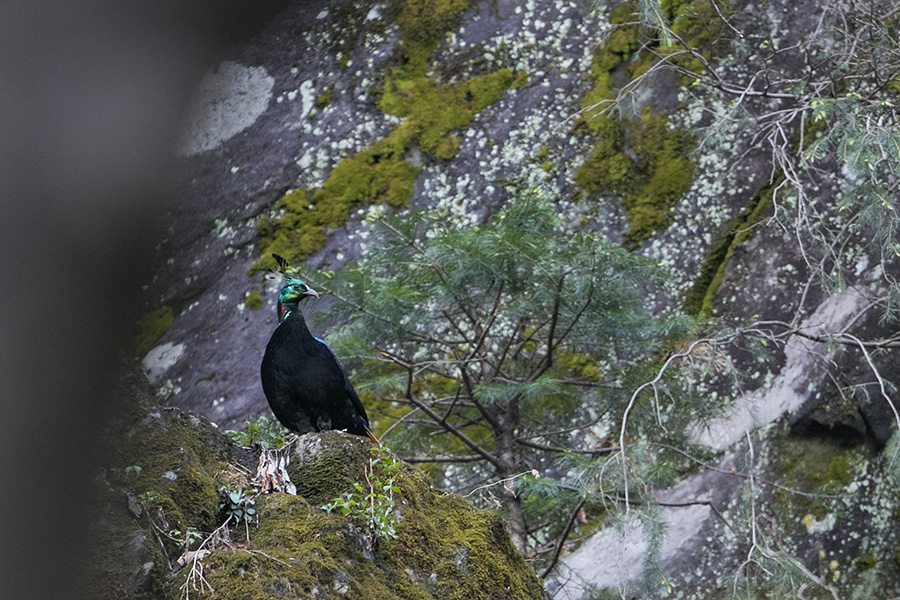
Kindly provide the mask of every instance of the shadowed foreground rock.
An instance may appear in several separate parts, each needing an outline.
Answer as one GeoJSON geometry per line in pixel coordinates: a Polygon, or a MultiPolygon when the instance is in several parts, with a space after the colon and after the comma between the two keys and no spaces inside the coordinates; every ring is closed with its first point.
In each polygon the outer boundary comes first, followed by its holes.
{"type": "Polygon", "coordinates": [[[220,508],[221,486],[246,489],[256,465],[257,452],[238,447],[204,419],[178,410],[155,406],[147,383],[140,374],[129,373],[121,382],[122,412],[111,421],[104,449],[106,469],[97,477],[99,501],[94,550],[88,569],[88,595],[95,598],[183,598],[186,590],[192,598],[312,598],[407,599],[450,598],[531,599],[544,597],[541,583],[511,543],[501,519],[490,512],[475,510],[464,498],[435,490],[420,473],[402,466],[396,475],[396,538],[373,540],[363,523],[321,510],[322,505],[364,483],[373,445],[365,439],[332,431],[301,436],[294,444],[289,471],[300,495],[275,494],[253,498],[254,520],[218,530],[228,515],[220,508]],[[195,563],[182,558],[185,539],[192,540],[190,551],[204,544],[213,551],[195,563]]]}

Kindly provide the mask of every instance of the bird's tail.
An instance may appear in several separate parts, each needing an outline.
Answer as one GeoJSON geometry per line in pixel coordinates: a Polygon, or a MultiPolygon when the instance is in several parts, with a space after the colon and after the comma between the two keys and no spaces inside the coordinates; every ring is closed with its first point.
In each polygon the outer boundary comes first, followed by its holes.
{"type": "Polygon", "coordinates": [[[373,433],[367,426],[365,430],[367,437],[375,444],[380,446],[380,442],[373,433]]]}

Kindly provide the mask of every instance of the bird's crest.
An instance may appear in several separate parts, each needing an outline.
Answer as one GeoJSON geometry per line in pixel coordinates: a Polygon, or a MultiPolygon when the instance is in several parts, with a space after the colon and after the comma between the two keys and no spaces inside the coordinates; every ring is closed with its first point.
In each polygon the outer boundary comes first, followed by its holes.
{"type": "Polygon", "coordinates": [[[283,283],[287,283],[291,280],[299,278],[300,270],[301,269],[291,266],[287,259],[276,253],[272,253],[271,255],[277,266],[276,268],[266,267],[264,270],[268,273],[265,278],[270,281],[278,277],[283,278],[283,283]]]}
{"type": "Polygon", "coordinates": [[[273,253],[272,252],[272,256],[276,263],[278,267],[277,272],[281,274],[288,279],[293,278],[296,274],[298,270],[293,267],[291,267],[287,260],[280,255],[273,253]]]}
{"type": "Polygon", "coordinates": [[[278,267],[277,269],[266,269],[271,273],[277,273],[285,279],[280,290],[276,307],[280,324],[293,310],[297,309],[297,304],[305,298],[310,296],[318,298],[319,294],[302,280],[298,278],[300,270],[291,266],[285,258],[277,254],[271,253],[278,267]]]}

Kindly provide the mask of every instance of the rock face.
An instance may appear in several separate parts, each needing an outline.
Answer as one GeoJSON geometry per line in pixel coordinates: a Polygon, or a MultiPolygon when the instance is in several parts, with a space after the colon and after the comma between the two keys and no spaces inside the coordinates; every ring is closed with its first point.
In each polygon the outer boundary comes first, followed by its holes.
{"type": "Polygon", "coordinates": [[[239,493],[229,501],[221,486],[232,492],[247,490],[258,452],[238,447],[203,418],[155,404],[144,378],[130,373],[121,386],[121,412],[112,420],[105,440],[106,468],[96,482],[99,499],[93,551],[88,562],[89,583],[85,598],[173,598],[209,594],[215,598],[358,598],[362,599],[453,598],[541,599],[543,586],[512,545],[502,521],[492,513],[475,510],[464,498],[435,490],[419,474],[397,463],[394,475],[394,537],[374,538],[364,522],[321,510],[323,504],[366,485],[372,445],[367,439],[339,433],[307,434],[295,442],[290,472],[301,493],[296,496],[278,493],[253,498],[251,493],[239,493]],[[235,523],[234,508],[256,511],[247,520],[235,523]]]}
{"type": "MultiPolygon", "coordinates": [[[[188,184],[179,212],[172,214],[146,294],[148,313],[166,307],[174,312],[174,321],[143,360],[145,368],[165,401],[197,412],[228,428],[267,411],[257,370],[264,346],[275,323],[275,285],[247,273],[261,257],[258,226],[290,189],[320,190],[336,166],[388,137],[400,120],[378,108],[386,74],[402,36],[390,6],[383,3],[296,2],[256,38],[206,75],[195,105],[197,116],[185,137],[183,167],[188,184]],[[203,133],[200,124],[217,124],[217,130],[203,133]],[[239,106],[247,109],[231,114],[224,109],[239,106]]],[[[437,47],[429,80],[436,86],[464,82],[505,69],[522,78],[508,83],[499,98],[442,139],[459,148],[452,159],[436,159],[412,146],[404,157],[410,168],[417,169],[410,204],[450,209],[474,223],[505,199],[504,180],[537,187],[566,200],[576,193],[570,169],[591,146],[587,136],[572,137],[567,119],[579,105],[598,32],[575,3],[474,3],[437,47]]],[[[313,262],[333,269],[365,251],[367,201],[353,207],[347,223],[329,223],[326,243],[313,262]]],[[[615,208],[603,227],[613,233],[622,223],[621,211],[615,208]]]]}
{"type": "Polygon", "coordinates": [[[587,541],[567,557],[547,586],[555,598],[586,599],[603,590],[612,596],[620,592],[629,597],[663,598],[676,589],[682,598],[718,598],[731,593],[764,593],[782,586],[786,572],[832,590],[840,598],[864,598],[893,597],[900,588],[900,575],[895,558],[900,538],[892,516],[896,512],[898,488],[889,457],[830,435],[804,435],[781,424],[754,434],[751,446],[741,446],[672,489],[657,491],[658,517],[666,531],[651,564],[646,561],[651,551],[651,537],[638,517],[621,519],[587,541]],[[747,584],[745,569],[770,568],[771,580],[747,584]]]}
{"type": "MultiPolygon", "coordinates": [[[[886,274],[861,249],[853,277],[833,292],[816,286],[796,238],[803,235],[773,218],[771,155],[737,123],[721,122],[716,143],[694,149],[687,188],[669,189],[670,181],[686,179],[680,154],[643,190],[669,204],[662,223],[638,237],[620,194],[580,185],[579,167],[588,163],[600,179],[614,162],[596,160],[598,131],[574,118],[587,94],[596,92],[597,57],[633,42],[612,36],[607,15],[593,15],[586,3],[543,0],[439,3],[451,13],[421,11],[415,0],[339,2],[297,2],[203,79],[179,153],[187,184],[179,210],[171,215],[147,292],[143,366],[163,402],[199,413],[227,428],[268,412],[257,375],[264,347],[276,320],[274,305],[278,286],[258,270],[270,250],[283,251],[288,220],[299,233],[298,253],[315,267],[334,269],[365,253],[368,233],[365,215],[376,206],[441,208],[474,225],[506,199],[508,185],[533,187],[555,199],[573,227],[586,227],[674,270],[670,287],[652,302],[658,310],[673,310],[691,301],[733,328],[752,320],[795,323],[798,332],[764,364],[739,348],[728,357],[740,373],[742,388],[730,413],[693,431],[692,442],[717,456],[679,486],[658,492],[661,519],[670,529],[657,557],[669,583],[683,597],[716,597],[733,589],[732,580],[774,562],[853,598],[900,594],[895,558],[900,541],[891,526],[898,496],[889,454],[896,444],[895,391],[880,393],[871,366],[896,378],[897,348],[863,357],[849,347],[825,343],[821,336],[852,326],[877,336],[891,334],[865,306],[886,274]],[[434,44],[425,70],[416,71],[418,43],[434,44]],[[837,383],[867,392],[862,399],[843,396],[837,383]],[[443,106],[462,108],[462,114],[446,116],[443,106]],[[746,515],[764,505],[761,522],[746,515]],[[419,26],[419,38],[410,37],[410,19],[419,26]]],[[[330,537],[341,548],[282,540],[263,526],[250,538],[277,554],[278,560],[235,553],[210,556],[206,575],[214,585],[248,565],[264,569],[266,593],[338,594],[348,573],[333,556],[365,554],[351,534],[330,537]],[[298,580],[279,562],[292,559],[317,568],[298,580]]],[[[651,541],[628,519],[607,529],[567,556],[551,585],[561,598],[587,598],[595,589],[634,591],[649,572],[641,563],[651,541]]],[[[689,142],[663,136],[668,130],[694,131],[728,108],[682,87],[679,77],[659,74],[615,107],[620,114],[650,121],[666,147],[689,142]]],[[[738,26],[783,33],[777,42],[787,48],[819,27],[819,3],[745,2],[732,6],[738,26]]],[[[380,564],[355,563],[353,578],[370,578],[400,598],[405,584],[435,595],[430,573],[469,575],[474,549],[461,550],[456,568],[443,556],[412,563],[412,573],[384,582],[380,564]]],[[[276,519],[299,512],[328,532],[344,526],[299,499],[277,496],[260,503],[259,515],[276,519]]],[[[847,179],[834,164],[817,184],[824,205],[834,206],[847,179]]],[[[776,98],[741,99],[749,115],[773,114],[787,105],[776,98]]],[[[409,479],[410,509],[456,502],[432,493],[423,501],[418,481],[409,479]]],[[[136,534],[133,570],[152,563],[152,539],[136,534]]],[[[752,78],[731,55],[717,67],[737,82],[752,78]]],[[[309,485],[305,492],[323,503],[329,494],[309,485]]],[[[605,74],[627,81],[629,64],[605,74]]],[[[497,524],[480,522],[484,541],[497,524]]],[[[788,79],[795,65],[779,64],[788,79]]],[[[327,313],[325,300],[310,312],[327,313]]],[[[512,588],[533,590],[520,579],[512,588]]]]}

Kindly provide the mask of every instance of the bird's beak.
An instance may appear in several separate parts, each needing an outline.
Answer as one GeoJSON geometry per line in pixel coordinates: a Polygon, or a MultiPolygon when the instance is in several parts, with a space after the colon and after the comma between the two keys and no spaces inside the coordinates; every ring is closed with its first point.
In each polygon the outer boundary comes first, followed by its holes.
{"type": "Polygon", "coordinates": [[[314,297],[318,299],[319,299],[319,295],[316,291],[311,288],[307,288],[305,292],[303,293],[303,297],[313,296],[314,297]]]}

